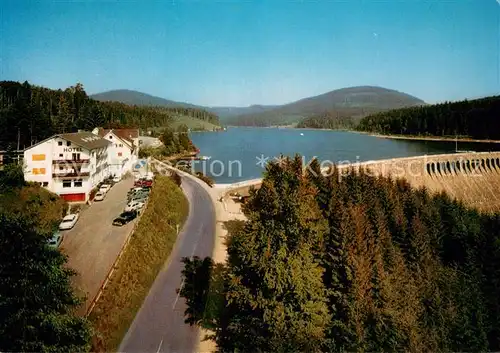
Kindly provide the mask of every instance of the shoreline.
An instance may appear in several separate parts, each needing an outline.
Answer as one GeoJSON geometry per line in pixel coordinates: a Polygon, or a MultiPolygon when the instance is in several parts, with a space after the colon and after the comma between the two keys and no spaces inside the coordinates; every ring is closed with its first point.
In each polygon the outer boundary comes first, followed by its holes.
{"type": "Polygon", "coordinates": [[[229,126],[235,128],[263,128],[286,129],[306,130],[323,131],[335,131],[348,132],[353,133],[362,134],[374,137],[388,139],[410,140],[423,141],[433,141],[452,142],[456,141],[460,142],[479,143],[487,143],[500,144],[500,140],[483,139],[459,138],[450,137],[428,136],[418,136],[396,135],[387,135],[374,133],[370,132],[345,129],[314,128],[307,127],[299,128],[294,126],[286,125],[280,126],[267,126],[263,127],[259,126],[229,126]]]}
{"type": "Polygon", "coordinates": [[[380,138],[389,139],[409,140],[426,141],[434,141],[451,142],[455,142],[455,141],[459,142],[480,143],[500,143],[500,140],[493,140],[487,139],[483,140],[479,139],[463,138],[443,137],[435,136],[416,136],[394,135],[386,135],[368,132],[360,131],[353,131],[349,130],[349,132],[357,133],[380,138]]]}

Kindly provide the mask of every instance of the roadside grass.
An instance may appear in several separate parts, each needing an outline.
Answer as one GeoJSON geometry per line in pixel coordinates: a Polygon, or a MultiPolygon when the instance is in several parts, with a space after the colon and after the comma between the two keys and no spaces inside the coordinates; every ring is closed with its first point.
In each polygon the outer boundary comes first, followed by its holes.
{"type": "Polygon", "coordinates": [[[92,352],[106,352],[117,351],[118,347],[149,291],[157,275],[168,259],[177,237],[177,224],[181,227],[188,214],[188,202],[181,190],[170,177],[157,175],[147,207],[144,212],[130,241],[104,291],[89,317],[96,332],[93,341],[92,352]]]}

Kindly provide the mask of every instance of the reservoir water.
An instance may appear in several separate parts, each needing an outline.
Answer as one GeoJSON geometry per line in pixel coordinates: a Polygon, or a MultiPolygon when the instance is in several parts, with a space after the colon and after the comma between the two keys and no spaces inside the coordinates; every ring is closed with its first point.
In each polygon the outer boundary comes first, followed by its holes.
{"type": "MultiPolygon", "coordinates": [[[[315,156],[327,166],[331,163],[339,163],[375,160],[391,158],[447,153],[453,153],[456,147],[454,141],[423,141],[386,139],[352,132],[282,128],[251,128],[237,127],[218,132],[191,132],[191,138],[193,142],[200,150],[200,155],[209,156],[209,160],[195,162],[194,168],[210,176],[218,183],[231,183],[261,177],[264,170],[264,164],[282,155],[293,156],[297,153],[303,156],[306,164],[315,156]]],[[[498,144],[458,142],[458,150],[487,151],[500,149],[498,144]]]]}

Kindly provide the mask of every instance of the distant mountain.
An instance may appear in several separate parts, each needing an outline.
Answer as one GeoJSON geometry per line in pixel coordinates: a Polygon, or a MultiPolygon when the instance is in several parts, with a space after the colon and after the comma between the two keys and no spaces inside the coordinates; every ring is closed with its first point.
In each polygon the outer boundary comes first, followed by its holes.
{"type": "Polygon", "coordinates": [[[379,87],[367,86],[359,86],[339,89],[320,95],[304,99],[284,105],[252,105],[248,107],[209,107],[174,101],[131,90],[122,89],[109,91],[92,95],[91,98],[101,101],[116,101],[131,105],[146,106],[179,107],[202,109],[218,115],[223,123],[229,125],[259,126],[284,125],[296,123],[308,117],[326,114],[333,116],[351,117],[355,119],[359,119],[367,115],[387,110],[426,104],[422,100],[407,94],[393,90],[379,87]]]}
{"type": "Polygon", "coordinates": [[[252,105],[247,107],[210,107],[206,109],[218,115],[222,119],[243,115],[250,114],[256,114],[265,112],[280,107],[276,105],[252,105]]]}
{"type": "Polygon", "coordinates": [[[99,101],[115,101],[131,105],[146,106],[179,107],[193,108],[206,110],[215,114],[222,118],[227,118],[245,114],[254,114],[264,112],[275,108],[279,106],[275,106],[254,105],[247,107],[208,107],[170,100],[136,91],[124,89],[118,89],[95,94],[90,97],[99,101]]]}
{"type": "Polygon", "coordinates": [[[112,90],[100,93],[95,94],[90,96],[92,98],[99,101],[114,101],[124,103],[129,105],[146,106],[179,107],[194,108],[201,109],[205,108],[191,104],[169,100],[133,90],[120,89],[118,90],[112,90]]]}
{"type": "Polygon", "coordinates": [[[348,117],[359,119],[370,114],[392,109],[421,105],[425,105],[424,101],[408,94],[385,88],[372,86],[360,86],[356,87],[343,88],[320,95],[304,99],[258,113],[252,113],[237,116],[225,121],[226,124],[232,125],[255,126],[287,125],[296,123],[305,118],[326,114],[331,116],[348,117]]]}

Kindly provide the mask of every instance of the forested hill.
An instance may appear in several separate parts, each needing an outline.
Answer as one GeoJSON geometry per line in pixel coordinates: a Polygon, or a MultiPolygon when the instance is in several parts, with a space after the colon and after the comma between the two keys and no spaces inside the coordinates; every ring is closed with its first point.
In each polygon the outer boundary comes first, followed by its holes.
{"type": "Polygon", "coordinates": [[[180,295],[186,299],[186,321],[212,330],[220,352],[499,352],[500,346],[500,214],[482,214],[451,199],[444,194],[431,194],[424,189],[413,189],[407,181],[372,176],[369,170],[341,171],[334,168],[323,176],[320,162],[314,159],[304,173],[302,156],[291,159],[282,158],[267,164],[261,188],[251,192],[242,209],[247,218],[245,222],[234,221],[227,237],[227,263],[217,265],[210,259],[184,258],[183,284],[180,295]]]}
{"type": "Polygon", "coordinates": [[[133,90],[120,89],[118,90],[112,90],[92,95],[89,97],[101,101],[108,101],[119,102],[132,105],[168,107],[181,107],[194,108],[208,111],[217,115],[222,119],[247,114],[255,114],[270,110],[278,107],[279,106],[263,105],[253,105],[246,107],[216,107],[200,106],[187,103],[170,100],[133,90]]]}
{"type": "Polygon", "coordinates": [[[320,95],[304,99],[255,114],[248,114],[235,117],[224,122],[230,125],[255,126],[261,126],[284,125],[296,123],[305,118],[326,114],[333,116],[360,118],[367,115],[386,110],[426,104],[425,102],[411,95],[393,90],[380,87],[366,86],[358,86],[336,90],[320,95]]]}
{"type": "Polygon", "coordinates": [[[144,93],[132,90],[122,89],[117,90],[112,90],[91,95],[90,98],[100,101],[105,102],[107,101],[118,102],[130,105],[147,106],[170,107],[180,107],[202,109],[202,107],[187,103],[179,102],[166,99],[154,96],[144,93]]]}
{"type": "Polygon", "coordinates": [[[102,102],[89,98],[81,84],[64,89],[54,90],[42,87],[31,85],[27,82],[0,81],[0,150],[17,147],[18,137],[21,150],[56,133],[77,131],[79,129],[90,130],[97,126],[108,128],[147,128],[168,126],[175,122],[182,122],[182,118],[219,125],[218,117],[214,114],[197,108],[181,107],[156,107],[134,106],[116,102],[102,102]]]}
{"type": "Polygon", "coordinates": [[[394,110],[365,117],[360,121],[357,130],[386,134],[419,135],[427,135],[447,137],[457,136],[468,137],[476,139],[500,139],[500,95],[480,99],[455,102],[447,102],[440,104],[394,110]]]}

